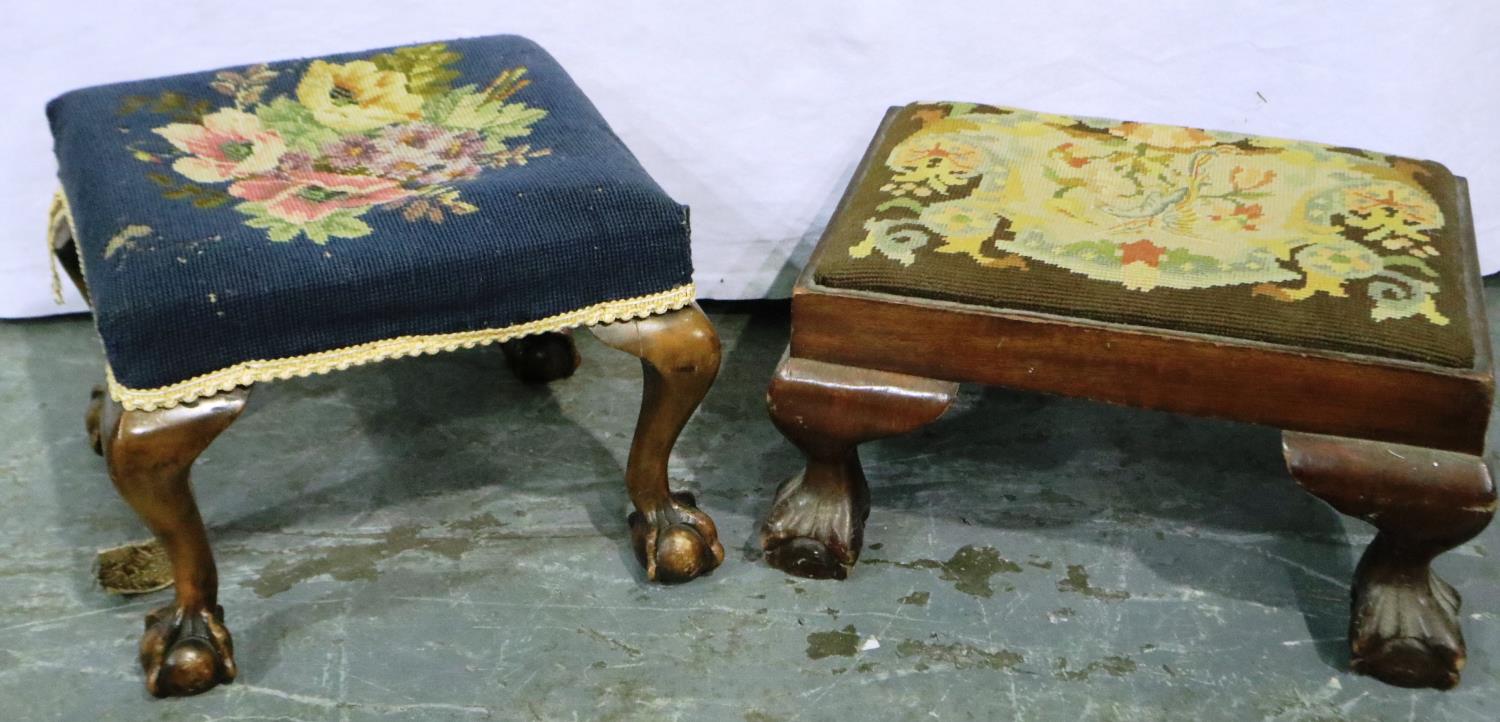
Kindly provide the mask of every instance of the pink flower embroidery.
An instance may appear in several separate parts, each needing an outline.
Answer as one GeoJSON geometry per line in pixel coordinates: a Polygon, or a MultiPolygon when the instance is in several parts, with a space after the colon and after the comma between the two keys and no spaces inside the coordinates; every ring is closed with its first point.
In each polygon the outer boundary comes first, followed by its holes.
{"type": "Polygon", "coordinates": [[[297,171],[278,176],[241,180],[228,188],[230,195],[249,201],[263,203],[269,214],[297,224],[304,224],[319,220],[343,208],[360,208],[391,202],[405,197],[410,193],[394,181],[382,178],[366,176],[352,176],[312,171],[297,171]]]}
{"type": "Polygon", "coordinates": [[[275,168],[286,147],[282,138],[276,131],[264,129],[256,116],[236,109],[225,109],[202,117],[202,124],[173,123],[153,130],[179,150],[192,155],[175,160],[172,167],[178,173],[196,182],[220,182],[255,175],[275,168]]]}

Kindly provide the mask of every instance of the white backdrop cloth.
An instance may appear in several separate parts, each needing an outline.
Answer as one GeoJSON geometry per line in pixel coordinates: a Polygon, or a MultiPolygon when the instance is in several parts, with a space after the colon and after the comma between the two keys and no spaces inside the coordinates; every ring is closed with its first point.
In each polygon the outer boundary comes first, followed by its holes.
{"type": "Polygon", "coordinates": [[[886,108],[914,100],[962,100],[1321,141],[1438,160],[1470,179],[1484,271],[1500,270],[1500,3],[1415,1],[1096,2],[784,1],[751,3],[444,0],[329,2],[310,0],[201,1],[75,0],[65,3],[6,0],[0,47],[7,73],[4,123],[0,125],[0,316],[15,317],[82,309],[70,290],[66,307],[52,303],[43,240],[44,215],[56,178],[42,106],[51,96],[78,86],[428,40],[498,33],[527,34],[557,56],[666,191],[693,208],[696,279],[705,298],[735,299],[785,295],[886,108]]]}

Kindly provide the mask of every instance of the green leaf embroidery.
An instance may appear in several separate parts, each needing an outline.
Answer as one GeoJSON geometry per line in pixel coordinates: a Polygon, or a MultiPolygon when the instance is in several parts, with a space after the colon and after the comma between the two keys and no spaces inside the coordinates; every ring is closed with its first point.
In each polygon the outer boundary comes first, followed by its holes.
{"type": "Polygon", "coordinates": [[[450,128],[479,130],[485,135],[492,153],[504,148],[503,140],[529,135],[532,125],[549,115],[546,110],[528,106],[523,103],[505,103],[492,101],[489,94],[479,92],[475,85],[466,85],[428,102],[424,109],[424,114],[428,120],[450,128]]]}
{"type": "Polygon", "coordinates": [[[233,197],[222,191],[202,186],[189,181],[178,182],[171,176],[164,173],[153,172],[146,175],[147,179],[162,188],[162,197],[172,200],[188,200],[196,207],[206,209],[218,208],[232,201],[233,197]]]}
{"type": "Polygon", "coordinates": [[[302,227],[310,239],[319,244],[325,244],[330,237],[356,238],[368,235],[374,230],[358,216],[367,209],[343,209],[302,227]]]}
{"type": "Polygon", "coordinates": [[[1108,260],[1118,263],[1120,259],[1118,246],[1114,243],[1109,241],[1079,241],[1065,245],[1059,249],[1062,254],[1069,256],[1100,262],[1108,260]]]}
{"type": "Polygon", "coordinates": [[[301,225],[273,215],[261,203],[247,202],[236,206],[236,210],[250,217],[244,225],[265,230],[269,239],[275,242],[290,242],[302,233],[319,245],[325,244],[331,237],[356,238],[368,235],[374,230],[359,217],[370,208],[342,208],[324,217],[301,225]]]}
{"type": "Polygon", "coordinates": [[[442,42],[424,45],[398,48],[390,52],[374,56],[369,59],[381,70],[400,72],[406,76],[408,91],[419,95],[428,96],[438,95],[448,90],[452,82],[460,73],[448,66],[462,58],[459,54],[448,50],[442,42]]]}
{"type": "Polygon", "coordinates": [[[484,126],[483,131],[489,139],[500,139],[518,137],[529,135],[534,124],[547,116],[547,110],[530,107],[520,103],[504,104],[495,112],[492,120],[484,126]]]}
{"type": "Polygon", "coordinates": [[[454,110],[460,101],[476,92],[477,86],[472,84],[463,86],[445,93],[427,98],[422,109],[424,119],[435,124],[445,125],[448,117],[454,110]]]}
{"type": "Polygon", "coordinates": [[[1174,272],[1197,273],[1219,272],[1223,264],[1217,259],[1209,256],[1194,254],[1185,248],[1175,248],[1166,253],[1160,261],[1160,268],[1174,272]]]}
{"type": "Polygon", "coordinates": [[[1439,274],[1428,264],[1424,261],[1418,258],[1410,256],[1381,257],[1382,265],[1387,268],[1404,266],[1414,268],[1431,277],[1437,277],[1439,274]]]}
{"type": "Polygon", "coordinates": [[[881,212],[895,208],[905,208],[916,212],[921,213],[924,208],[921,203],[913,199],[905,197],[897,197],[886,201],[878,205],[875,210],[881,212]]]}
{"type": "Polygon", "coordinates": [[[235,207],[237,211],[250,216],[244,225],[265,230],[269,239],[276,242],[288,242],[297,237],[301,232],[301,227],[283,219],[269,215],[263,204],[247,202],[239,204],[235,207]]]}
{"type": "Polygon", "coordinates": [[[203,116],[214,109],[213,102],[204,99],[196,98],[172,91],[164,91],[157,96],[141,95],[129,95],[122,98],[118,113],[123,116],[142,111],[147,111],[158,114],[170,116],[174,121],[186,123],[199,123],[203,116]]]}
{"type": "Polygon", "coordinates": [[[285,96],[281,96],[268,103],[258,106],[255,110],[256,115],[264,126],[279,133],[289,147],[315,153],[325,144],[335,141],[340,137],[340,133],[317,122],[308,108],[285,96]]]}

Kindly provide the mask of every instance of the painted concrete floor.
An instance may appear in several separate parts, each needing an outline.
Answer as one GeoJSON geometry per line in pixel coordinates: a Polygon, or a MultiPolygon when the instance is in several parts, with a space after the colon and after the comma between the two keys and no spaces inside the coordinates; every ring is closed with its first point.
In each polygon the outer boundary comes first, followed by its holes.
{"type": "MultiPolygon", "coordinates": [[[[847,583],[792,580],[762,564],[750,547],[755,524],[777,482],[799,468],[799,458],[766,421],[762,390],[786,340],[784,304],[711,307],[727,348],[723,375],[679,444],[670,470],[717,520],[730,558],[713,576],[677,588],[646,585],[628,547],[621,471],[640,393],[636,361],[583,337],[581,372],[546,389],[514,382],[495,349],[403,360],[323,377],[262,385],[247,412],[198,462],[198,492],[215,541],[241,680],[193,699],[150,701],[133,660],[141,615],[171,592],[130,599],[106,596],[90,578],[94,550],[144,536],[143,529],[113,492],[81,432],[84,402],[103,365],[88,322],[80,318],[0,324],[0,668],[0,720],[727,720],[1272,719],[1500,719],[1500,554],[1500,525],[1440,560],[1439,570],[1462,591],[1470,660],[1461,688],[1448,693],[1396,689],[1344,672],[1347,579],[1371,531],[1298,491],[1282,468],[1276,430],[967,386],[958,407],[922,433],[865,447],[874,500],[864,559],[847,583]]],[[[1500,282],[1490,282],[1490,318],[1500,320],[1500,282]]]]}

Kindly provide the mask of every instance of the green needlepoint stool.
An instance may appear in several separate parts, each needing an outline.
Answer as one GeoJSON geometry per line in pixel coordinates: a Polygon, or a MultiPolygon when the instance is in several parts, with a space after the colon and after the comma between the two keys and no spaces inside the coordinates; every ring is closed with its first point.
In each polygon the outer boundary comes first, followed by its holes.
{"type": "Polygon", "coordinates": [[[845,578],[858,558],[870,499],[855,447],[865,441],[909,432],[945,413],[960,382],[976,382],[1282,427],[1286,462],[1298,483],[1340,511],[1364,519],[1379,530],[1354,573],[1350,639],[1354,669],[1393,684],[1447,688],[1457,684],[1465,656],[1455,589],[1431,573],[1429,561],[1480,533],[1493,515],[1496,496],[1483,456],[1493,381],[1466,184],[1439,164],[1349,148],[1187,128],[1056,115],[962,103],[921,103],[890,111],[793,294],[791,344],[770,385],[768,401],[775,425],[807,455],[806,470],[781,485],[761,529],[768,562],[794,575],[845,578]]]}

